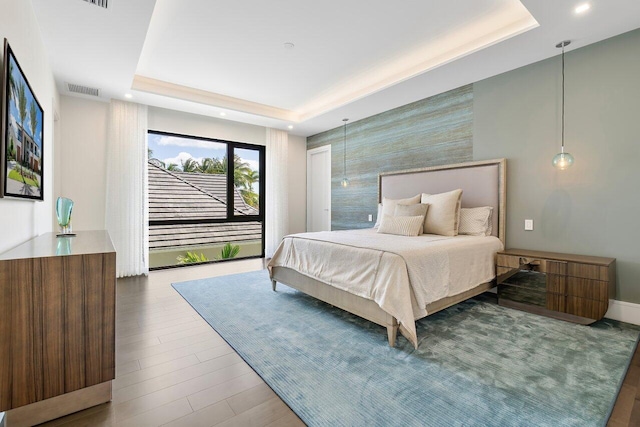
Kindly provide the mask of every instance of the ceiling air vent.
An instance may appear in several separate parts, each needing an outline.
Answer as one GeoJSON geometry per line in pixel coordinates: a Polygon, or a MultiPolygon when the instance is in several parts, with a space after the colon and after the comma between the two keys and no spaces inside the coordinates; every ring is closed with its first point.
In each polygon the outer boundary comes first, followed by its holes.
{"type": "Polygon", "coordinates": [[[67,88],[69,92],[76,93],[84,95],[99,97],[100,93],[99,89],[75,84],[67,83],[67,88]]]}
{"type": "Polygon", "coordinates": [[[86,2],[102,7],[106,9],[108,8],[108,0],[83,0],[86,2]]]}

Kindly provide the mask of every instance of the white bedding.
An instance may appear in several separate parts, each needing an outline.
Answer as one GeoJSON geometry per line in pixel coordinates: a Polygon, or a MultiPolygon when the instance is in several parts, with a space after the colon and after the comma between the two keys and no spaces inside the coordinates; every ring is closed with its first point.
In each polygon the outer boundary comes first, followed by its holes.
{"type": "Polygon", "coordinates": [[[375,301],[383,310],[397,319],[405,336],[417,347],[415,320],[427,315],[426,306],[443,298],[459,294],[495,278],[494,260],[496,252],[504,248],[501,242],[497,237],[475,236],[462,236],[450,237],[426,234],[414,237],[408,237],[377,233],[373,229],[293,234],[285,237],[267,267],[280,266],[290,268],[302,274],[358,296],[375,301]]]}

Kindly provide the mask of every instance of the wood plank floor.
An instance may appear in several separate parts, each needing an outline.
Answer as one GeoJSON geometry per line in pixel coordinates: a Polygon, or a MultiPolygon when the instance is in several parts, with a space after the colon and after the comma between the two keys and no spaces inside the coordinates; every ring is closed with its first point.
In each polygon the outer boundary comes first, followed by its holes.
{"type": "MultiPolygon", "coordinates": [[[[152,272],[148,278],[132,278],[118,280],[117,288],[116,345],[116,378],[113,383],[113,401],[45,424],[44,426],[240,426],[305,426],[281,400],[170,285],[175,282],[264,269],[262,260],[252,259],[202,266],[152,272]]],[[[640,426],[640,350],[636,349],[634,357],[617,400],[608,427],[640,426]]]]}
{"type": "Polygon", "coordinates": [[[42,425],[46,426],[226,426],[305,426],[293,412],[171,286],[173,282],[258,270],[263,268],[263,260],[253,259],[153,272],[146,278],[132,278],[117,280],[116,331],[116,378],[113,382],[113,401],[42,425]]]}

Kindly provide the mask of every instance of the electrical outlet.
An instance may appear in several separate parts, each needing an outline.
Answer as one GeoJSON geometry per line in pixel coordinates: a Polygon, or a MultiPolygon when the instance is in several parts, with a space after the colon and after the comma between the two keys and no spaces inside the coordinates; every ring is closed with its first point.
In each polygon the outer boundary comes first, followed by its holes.
{"type": "Polygon", "coordinates": [[[373,217],[372,214],[369,214],[368,217],[368,221],[371,222],[373,221],[373,217]]]}
{"type": "Polygon", "coordinates": [[[534,228],[534,224],[533,219],[525,219],[525,228],[524,226],[525,231],[532,231],[534,228]]]}

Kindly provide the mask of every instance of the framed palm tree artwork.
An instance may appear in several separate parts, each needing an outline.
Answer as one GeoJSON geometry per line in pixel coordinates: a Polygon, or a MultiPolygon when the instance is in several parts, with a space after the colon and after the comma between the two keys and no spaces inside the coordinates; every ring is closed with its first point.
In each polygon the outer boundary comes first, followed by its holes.
{"type": "Polygon", "coordinates": [[[44,113],[6,38],[4,44],[4,69],[2,85],[2,108],[1,113],[2,119],[0,153],[0,196],[8,196],[18,198],[43,201],[44,197],[43,144],[44,113]]]}

